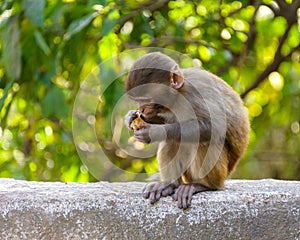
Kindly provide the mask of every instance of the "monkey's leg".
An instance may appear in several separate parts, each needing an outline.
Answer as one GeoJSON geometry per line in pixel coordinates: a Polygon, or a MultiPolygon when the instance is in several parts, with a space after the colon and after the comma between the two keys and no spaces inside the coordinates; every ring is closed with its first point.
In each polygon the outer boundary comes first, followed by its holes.
{"type": "Polygon", "coordinates": [[[149,199],[151,204],[152,204],[158,201],[161,197],[165,197],[170,195],[174,193],[175,189],[178,185],[177,185],[173,183],[157,182],[152,182],[154,183],[149,183],[144,187],[143,192],[143,196],[145,199],[149,199]]]}
{"type": "Polygon", "coordinates": [[[149,199],[150,203],[154,203],[162,197],[168,196],[174,194],[175,190],[181,183],[181,168],[179,159],[182,158],[180,154],[177,154],[177,150],[178,148],[177,144],[171,141],[165,142],[160,143],[157,155],[158,163],[159,166],[160,182],[155,182],[147,184],[143,190],[143,194],[144,198],[149,199]]]}
{"type": "Polygon", "coordinates": [[[208,191],[213,190],[200,184],[182,184],[176,189],[173,198],[177,203],[178,207],[181,208],[185,209],[189,207],[191,204],[192,196],[196,193],[204,191],[208,191]]]}

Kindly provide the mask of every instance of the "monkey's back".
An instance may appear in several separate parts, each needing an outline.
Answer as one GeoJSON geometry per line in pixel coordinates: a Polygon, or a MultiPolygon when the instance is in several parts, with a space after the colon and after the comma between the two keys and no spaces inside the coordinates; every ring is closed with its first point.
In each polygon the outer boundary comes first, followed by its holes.
{"type": "MultiPolygon", "coordinates": [[[[240,97],[224,80],[209,72],[201,69],[194,68],[182,69],[186,82],[186,88],[195,88],[191,97],[191,98],[196,99],[196,105],[193,107],[200,120],[202,119],[211,120],[211,113],[215,115],[213,126],[216,126],[217,130],[221,131],[225,120],[226,128],[226,137],[224,142],[228,160],[228,175],[232,172],[237,162],[243,154],[248,144],[250,127],[247,111],[240,97]],[[200,109],[203,110],[199,113],[196,111],[200,109]]],[[[187,90],[191,92],[191,89],[187,90]]]]}

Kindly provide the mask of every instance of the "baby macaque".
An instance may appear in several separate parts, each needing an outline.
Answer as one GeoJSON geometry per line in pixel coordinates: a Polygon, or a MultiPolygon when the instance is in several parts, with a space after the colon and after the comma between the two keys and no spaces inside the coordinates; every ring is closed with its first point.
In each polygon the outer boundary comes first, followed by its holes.
{"type": "Polygon", "coordinates": [[[125,123],[127,127],[134,130],[134,135],[137,140],[146,143],[160,141],[157,156],[159,168],[160,181],[147,184],[143,191],[144,198],[149,199],[152,204],[162,197],[171,195],[177,203],[178,207],[184,209],[190,206],[193,194],[203,191],[221,189],[224,185],[224,181],[232,172],[247,147],[250,129],[247,112],[239,95],[225,82],[218,77],[204,70],[196,68],[180,69],[177,63],[169,57],[159,52],[153,52],[143,56],[134,63],[125,81],[126,94],[137,103],[139,111],[130,110],[126,116],[125,123]],[[139,124],[135,123],[138,119],[139,124]]]}

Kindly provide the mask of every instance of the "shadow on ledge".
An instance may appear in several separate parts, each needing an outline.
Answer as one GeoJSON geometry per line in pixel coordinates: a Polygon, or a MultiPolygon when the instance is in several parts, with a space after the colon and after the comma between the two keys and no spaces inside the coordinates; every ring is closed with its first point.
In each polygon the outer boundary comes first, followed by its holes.
{"type": "Polygon", "coordinates": [[[0,179],[0,239],[123,239],[215,239],[281,239],[300,239],[300,182],[294,181],[282,181],[269,179],[256,181],[236,180],[227,180],[225,190],[199,193],[193,197],[192,205],[187,211],[178,209],[175,202],[169,197],[164,198],[154,205],[150,205],[147,201],[142,198],[141,191],[144,184],[139,182],[117,183],[100,182],[96,183],[63,183],[19,181],[11,179],[0,179]]]}

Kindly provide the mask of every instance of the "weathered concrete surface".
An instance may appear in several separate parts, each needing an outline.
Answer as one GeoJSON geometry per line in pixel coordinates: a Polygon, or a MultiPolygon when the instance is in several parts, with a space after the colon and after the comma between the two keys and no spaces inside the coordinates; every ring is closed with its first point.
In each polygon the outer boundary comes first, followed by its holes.
{"type": "Polygon", "coordinates": [[[135,182],[127,183],[109,183],[105,182],[84,184],[76,183],[51,183],[18,181],[9,179],[0,179],[0,239],[123,239],[246,239],[266,239],[270,240],[295,239],[300,239],[300,182],[292,181],[263,180],[257,181],[229,180],[224,191],[206,192],[194,196],[191,208],[185,211],[178,209],[170,197],[164,198],[156,204],[151,206],[147,201],[143,199],[140,192],[144,184],[135,182]]]}

